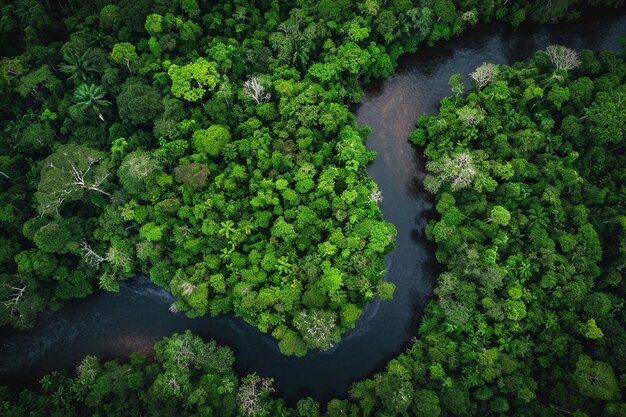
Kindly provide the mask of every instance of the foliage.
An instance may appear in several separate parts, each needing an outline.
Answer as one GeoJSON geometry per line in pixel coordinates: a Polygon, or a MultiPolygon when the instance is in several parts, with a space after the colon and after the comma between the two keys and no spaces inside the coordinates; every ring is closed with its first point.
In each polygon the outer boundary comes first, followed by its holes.
{"type": "Polygon", "coordinates": [[[217,72],[217,66],[215,62],[210,62],[203,58],[199,58],[192,63],[180,67],[175,64],[169,67],[168,74],[172,80],[172,94],[177,97],[181,97],[188,101],[196,101],[202,99],[206,92],[212,90],[216,87],[219,74],[217,72]]]}
{"type": "Polygon", "coordinates": [[[550,46],[527,63],[490,67],[490,82],[480,82],[485,63],[472,76],[477,82],[465,99],[458,96],[443,99],[438,116],[422,116],[410,138],[424,147],[429,174],[423,184],[436,194],[439,219],[430,222],[426,232],[437,244],[436,257],[448,270],[439,277],[435,291],[438,300],[430,302],[420,329],[420,339],[400,359],[410,362],[421,389],[433,390],[440,402],[429,400],[414,405],[418,414],[432,403],[432,414],[446,413],[496,415],[531,410],[532,415],[545,415],[543,409],[578,415],[610,415],[620,407],[616,376],[623,373],[624,355],[619,347],[625,333],[617,310],[608,309],[609,299],[621,305],[624,296],[614,275],[624,261],[625,230],[614,215],[625,210],[621,181],[626,162],[621,148],[625,140],[626,125],[612,105],[613,100],[626,95],[625,58],[608,53],[577,52],[560,46],[550,46]],[[465,123],[460,110],[474,108],[483,115],[473,123],[465,123]],[[597,131],[610,123],[613,130],[610,141],[597,131]],[[430,374],[426,382],[418,369],[430,365],[430,374]]]}
{"type": "MultiPolygon", "coordinates": [[[[41,310],[91,293],[95,287],[116,291],[118,281],[142,269],[176,297],[175,309],[191,316],[232,312],[277,338],[282,353],[303,356],[308,349],[329,349],[356,321],[364,305],[377,292],[382,300],[392,297],[393,284],[383,283],[385,254],[393,248],[395,229],[381,218],[375,186],[364,169],[375,155],[363,145],[369,129],[359,128],[349,108],[361,98],[359,83],[391,74],[401,54],[459,33],[479,21],[501,20],[516,26],[527,18],[546,23],[576,16],[576,0],[542,2],[366,1],[213,2],[132,0],[58,3],[22,0],[1,3],[0,128],[7,140],[0,142],[1,222],[4,233],[0,241],[0,323],[27,329],[41,310]]],[[[446,266],[420,326],[420,340],[373,378],[355,385],[350,400],[333,400],[327,405],[326,415],[556,415],[619,415],[625,409],[618,399],[623,370],[622,272],[624,267],[623,162],[625,75],[623,58],[553,46],[528,63],[509,67],[484,64],[471,74],[476,88],[465,97],[462,77],[449,79],[454,96],[443,100],[439,116],[423,117],[411,138],[426,149],[429,173],[424,186],[436,195],[439,216],[426,230],[437,246],[437,259],[446,266]]],[[[136,355],[128,365],[86,358],[75,379],[56,372],[42,379],[40,395],[27,394],[11,402],[2,390],[2,415],[20,415],[36,408],[41,415],[232,415],[249,410],[260,415],[319,414],[317,404],[305,401],[293,413],[268,395],[271,387],[259,376],[240,383],[228,368],[232,359],[223,349],[186,334],[160,342],[154,365],[136,355]]]]}

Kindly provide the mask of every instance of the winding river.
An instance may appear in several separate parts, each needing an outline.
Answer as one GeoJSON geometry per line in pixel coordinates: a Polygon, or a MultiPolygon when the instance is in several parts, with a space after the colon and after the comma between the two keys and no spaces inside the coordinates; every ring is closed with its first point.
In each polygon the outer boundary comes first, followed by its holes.
{"type": "Polygon", "coordinates": [[[366,85],[364,99],[355,112],[359,125],[370,125],[372,132],[365,145],[379,153],[367,171],[379,186],[384,198],[380,205],[385,218],[397,227],[397,249],[387,257],[387,278],[398,286],[392,302],[373,301],[367,305],[355,328],[344,335],[342,341],[328,352],[311,352],[303,358],[286,357],[281,354],[274,339],[231,315],[193,319],[168,311],[173,297],[141,276],[122,285],[119,293],[99,293],[86,299],[69,302],[61,311],[44,313],[34,329],[22,332],[0,328],[0,384],[22,387],[31,385],[46,373],[59,368],[73,368],[85,355],[92,354],[105,358],[125,357],[135,350],[150,354],[153,343],[166,335],[187,330],[232,347],[236,356],[236,369],[240,374],[253,373],[274,378],[277,394],[291,403],[307,394],[320,401],[345,396],[352,382],[364,378],[381,369],[390,358],[400,353],[416,334],[420,311],[430,297],[436,266],[433,260],[433,247],[425,240],[424,229],[434,205],[421,187],[424,163],[417,150],[408,143],[407,136],[422,113],[435,114],[440,98],[450,93],[447,79],[454,73],[463,74],[469,86],[468,74],[483,62],[510,63],[525,59],[537,49],[556,43],[576,48],[619,50],[617,38],[626,34],[626,16],[623,10],[599,17],[587,17],[586,21],[542,27],[527,25],[516,31],[499,24],[482,25],[468,31],[451,41],[438,43],[434,48],[422,47],[417,53],[403,57],[396,73],[387,79],[366,85]]]}

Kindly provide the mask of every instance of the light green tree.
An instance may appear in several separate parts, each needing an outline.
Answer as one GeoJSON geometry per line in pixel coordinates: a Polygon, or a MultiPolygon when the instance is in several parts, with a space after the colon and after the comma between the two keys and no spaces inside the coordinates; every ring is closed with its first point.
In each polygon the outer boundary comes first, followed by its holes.
{"type": "Polygon", "coordinates": [[[203,58],[199,58],[192,63],[181,66],[175,64],[170,66],[168,73],[172,81],[171,91],[174,96],[190,101],[196,101],[201,100],[206,93],[213,90],[216,86],[219,80],[219,75],[217,71],[217,64],[214,62],[210,62],[203,58]]]}
{"type": "Polygon", "coordinates": [[[130,43],[126,42],[122,42],[114,45],[111,53],[111,57],[113,61],[119,64],[125,64],[128,70],[132,75],[131,63],[138,59],[135,46],[130,43]]]}
{"type": "Polygon", "coordinates": [[[201,129],[194,132],[192,137],[194,149],[200,153],[204,153],[210,156],[216,156],[219,154],[226,144],[230,142],[231,135],[227,127],[220,125],[213,125],[206,129],[201,129]]]}
{"type": "Polygon", "coordinates": [[[503,207],[498,205],[492,208],[491,213],[490,220],[495,224],[499,225],[504,226],[508,225],[509,219],[510,221],[511,216],[508,210],[503,207]]]}

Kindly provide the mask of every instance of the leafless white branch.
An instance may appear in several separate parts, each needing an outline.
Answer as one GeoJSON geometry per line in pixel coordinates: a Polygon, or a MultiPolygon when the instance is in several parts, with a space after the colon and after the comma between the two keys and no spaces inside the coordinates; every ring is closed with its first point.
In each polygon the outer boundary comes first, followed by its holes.
{"type": "Polygon", "coordinates": [[[97,267],[103,262],[108,261],[108,257],[104,257],[95,252],[85,240],[81,240],[81,249],[86,262],[93,266],[97,267]]]}
{"type": "Polygon", "coordinates": [[[256,75],[244,82],[244,94],[248,97],[255,101],[256,104],[264,103],[270,100],[270,95],[262,84],[260,80],[256,75]]]}
{"type": "Polygon", "coordinates": [[[570,48],[559,45],[551,45],[546,48],[546,52],[548,56],[553,64],[557,69],[563,69],[568,70],[572,69],[576,67],[580,64],[580,60],[578,52],[570,48]]]}
{"type": "Polygon", "coordinates": [[[101,184],[104,182],[108,175],[100,176],[95,177],[93,182],[87,182],[85,178],[91,169],[98,161],[98,159],[89,157],[89,164],[85,170],[83,171],[77,169],[73,163],[71,166],[72,173],[74,181],[73,184],[82,188],[99,192],[108,196],[111,194],[105,191],[100,188],[101,184]]]}
{"type": "Polygon", "coordinates": [[[12,312],[17,306],[24,293],[27,288],[26,284],[22,288],[7,284],[2,284],[7,288],[11,291],[10,292],[7,297],[2,303],[5,307],[10,308],[12,312]]]}
{"type": "Polygon", "coordinates": [[[489,63],[484,63],[478,67],[477,67],[475,71],[469,74],[471,78],[475,80],[480,90],[481,89],[491,82],[495,80],[497,73],[497,66],[493,64],[489,63]]]}

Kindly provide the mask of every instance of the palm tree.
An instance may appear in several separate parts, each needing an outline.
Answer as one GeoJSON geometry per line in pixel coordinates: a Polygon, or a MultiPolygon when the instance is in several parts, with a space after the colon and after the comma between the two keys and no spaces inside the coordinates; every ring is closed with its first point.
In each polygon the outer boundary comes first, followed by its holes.
{"type": "Polygon", "coordinates": [[[309,46],[304,43],[305,42],[300,42],[295,45],[294,50],[292,57],[292,64],[302,71],[304,71],[309,60],[309,54],[310,50],[309,46]]]}
{"type": "Polygon", "coordinates": [[[223,236],[227,239],[229,239],[231,235],[232,234],[236,231],[234,222],[231,220],[227,220],[219,224],[223,227],[218,231],[219,235],[223,236]]]}
{"type": "Polygon", "coordinates": [[[88,44],[91,46],[98,44],[103,47],[106,40],[107,36],[99,30],[97,29],[93,29],[87,34],[88,44]]]}
{"type": "Polygon", "coordinates": [[[545,148],[546,152],[550,153],[554,153],[558,150],[562,143],[562,140],[560,136],[552,135],[548,135],[546,142],[545,148]]]}
{"type": "Polygon", "coordinates": [[[537,225],[545,229],[549,223],[548,215],[542,206],[538,205],[533,205],[528,212],[528,216],[530,220],[531,225],[537,225]]]}
{"type": "Polygon", "coordinates": [[[527,260],[522,260],[519,264],[517,268],[517,277],[521,280],[519,281],[524,282],[531,277],[535,268],[534,267],[533,263],[527,260]]]}
{"type": "Polygon", "coordinates": [[[86,82],[92,73],[93,74],[97,72],[93,65],[93,60],[86,57],[87,51],[80,56],[71,51],[63,53],[63,58],[65,62],[59,65],[59,70],[64,73],[71,74],[68,80],[79,78],[86,82]]]}
{"type": "Polygon", "coordinates": [[[507,243],[511,247],[520,249],[523,245],[526,237],[526,235],[521,232],[519,228],[515,228],[513,231],[508,234],[509,239],[507,243]]]}
{"type": "Polygon", "coordinates": [[[100,86],[96,86],[95,84],[85,85],[87,84],[80,84],[75,91],[73,99],[76,104],[76,106],[82,109],[92,108],[102,121],[106,121],[105,120],[102,114],[102,109],[112,104],[104,99],[105,93],[100,86]]]}
{"type": "Polygon", "coordinates": [[[15,12],[22,25],[27,26],[32,26],[37,29],[44,27],[48,23],[49,19],[43,6],[36,0],[15,0],[15,12]]]}

